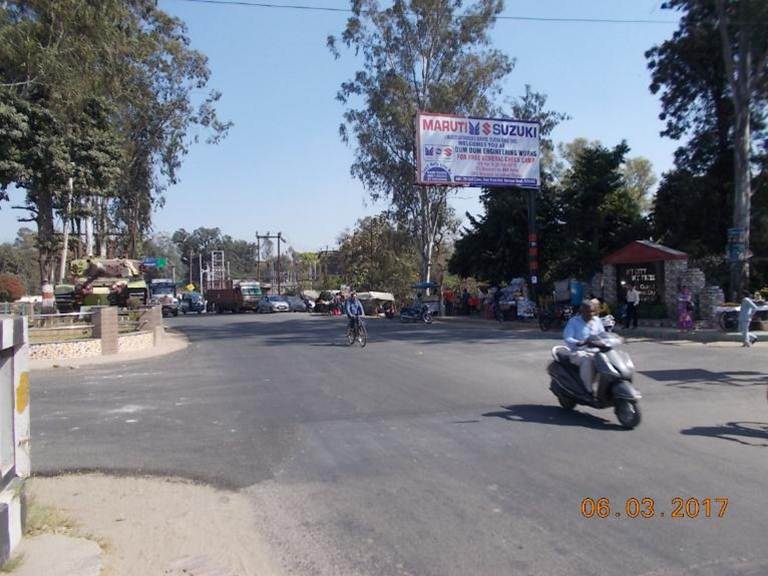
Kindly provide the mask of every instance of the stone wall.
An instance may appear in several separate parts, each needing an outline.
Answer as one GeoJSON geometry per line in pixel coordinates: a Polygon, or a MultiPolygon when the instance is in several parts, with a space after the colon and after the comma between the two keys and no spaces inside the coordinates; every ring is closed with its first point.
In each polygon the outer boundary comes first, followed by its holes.
{"type": "Polygon", "coordinates": [[[43,359],[68,359],[98,356],[102,354],[101,339],[88,339],[86,340],[77,340],[66,342],[57,342],[31,345],[29,357],[34,360],[43,359]]]}
{"type": "Polygon", "coordinates": [[[699,293],[699,312],[702,320],[708,327],[714,327],[716,323],[715,314],[715,307],[723,303],[725,299],[723,290],[718,286],[707,286],[699,293]]]}
{"type": "Polygon", "coordinates": [[[666,306],[669,318],[675,318],[677,313],[677,305],[678,293],[681,286],[681,280],[686,274],[688,267],[688,261],[687,260],[668,260],[664,262],[664,288],[663,301],[666,306]]]}
{"type": "Polygon", "coordinates": [[[603,275],[604,299],[611,307],[615,308],[618,304],[618,296],[616,286],[617,281],[616,274],[616,267],[613,265],[603,265],[603,275]]]}
{"type": "Polygon", "coordinates": [[[120,353],[143,350],[154,347],[154,331],[149,332],[138,332],[134,334],[124,335],[119,336],[118,343],[118,352],[120,353]]]}

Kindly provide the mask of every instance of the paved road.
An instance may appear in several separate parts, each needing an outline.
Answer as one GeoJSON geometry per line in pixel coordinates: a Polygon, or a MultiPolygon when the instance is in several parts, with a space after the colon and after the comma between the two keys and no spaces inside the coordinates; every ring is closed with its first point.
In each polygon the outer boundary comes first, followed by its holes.
{"type": "Polygon", "coordinates": [[[381,320],[369,321],[370,344],[364,349],[343,346],[341,320],[301,315],[224,315],[172,319],[170,323],[190,336],[190,348],[168,357],[128,364],[33,374],[33,463],[39,473],[84,469],[176,474],[242,490],[251,498],[261,526],[283,564],[296,574],[435,575],[615,575],[754,576],[768,574],[768,405],[765,398],[768,348],[741,349],[728,345],[633,343],[629,347],[640,372],[644,421],[636,431],[620,430],[611,411],[563,413],[547,389],[544,369],[553,339],[539,333],[499,330],[491,326],[420,326],[381,320]],[[627,498],[655,498],[657,516],[651,519],[582,519],[579,508],[584,497],[610,497],[614,511],[624,512],[627,498]],[[730,498],[725,518],[671,519],[672,498],[730,498]]]}

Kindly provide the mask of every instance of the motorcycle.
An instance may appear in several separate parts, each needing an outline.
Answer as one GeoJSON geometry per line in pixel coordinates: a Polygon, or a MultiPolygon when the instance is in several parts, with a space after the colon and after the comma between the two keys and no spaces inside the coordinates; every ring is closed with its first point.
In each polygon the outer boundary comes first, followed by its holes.
{"type": "Polygon", "coordinates": [[[573,308],[568,305],[564,306],[558,306],[553,310],[542,310],[539,314],[539,324],[542,331],[547,331],[553,328],[560,329],[564,327],[573,315],[573,308]]]}
{"type": "Polygon", "coordinates": [[[410,306],[403,307],[400,312],[400,317],[401,321],[421,321],[427,324],[431,324],[433,320],[432,314],[427,305],[425,304],[418,307],[410,306]]]}
{"type": "Polygon", "coordinates": [[[604,327],[607,332],[613,332],[616,324],[616,320],[612,315],[608,314],[608,315],[599,317],[604,327]]]}
{"type": "Polygon", "coordinates": [[[595,352],[594,361],[597,374],[597,395],[593,396],[585,387],[580,376],[579,367],[570,362],[570,350],[564,346],[556,346],[552,348],[553,361],[549,364],[547,371],[551,378],[550,389],[564,409],[571,410],[579,404],[599,409],[613,407],[620,424],[627,429],[634,429],[641,422],[641,414],[638,402],[642,396],[632,384],[635,369],[632,360],[626,352],[617,349],[623,341],[618,335],[605,333],[597,337],[591,337],[587,342],[588,349],[595,352]]]}

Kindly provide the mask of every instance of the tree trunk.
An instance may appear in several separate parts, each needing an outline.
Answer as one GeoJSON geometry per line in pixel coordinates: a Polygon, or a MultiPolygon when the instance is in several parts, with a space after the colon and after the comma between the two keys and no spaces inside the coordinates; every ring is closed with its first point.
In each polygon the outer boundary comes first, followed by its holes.
{"type": "Polygon", "coordinates": [[[88,196],[86,204],[87,215],[85,221],[85,235],[86,255],[89,257],[93,256],[94,250],[93,203],[92,197],[88,196]]]}
{"type": "Polygon", "coordinates": [[[749,278],[749,266],[747,258],[749,247],[751,211],[751,182],[750,159],[751,144],[750,121],[752,82],[752,47],[750,41],[750,27],[752,23],[749,15],[748,2],[742,1],[739,6],[739,17],[737,38],[738,56],[735,57],[732,40],[728,26],[729,22],[724,0],[717,0],[716,5],[719,20],[718,24],[725,67],[731,89],[731,98],[734,110],[734,200],[733,227],[740,230],[743,240],[743,258],[731,262],[731,292],[736,301],[741,295],[742,291],[748,288],[749,278]]]}
{"type": "Polygon", "coordinates": [[[38,229],[37,240],[41,286],[55,280],[53,275],[55,235],[53,208],[53,201],[52,196],[49,190],[37,188],[34,192],[34,201],[38,211],[36,219],[38,229]]]}
{"type": "MultiPolygon", "coordinates": [[[[734,201],[733,226],[743,230],[743,234],[745,257],[748,253],[750,242],[751,184],[751,177],[749,161],[750,151],[750,138],[749,115],[747,107],[746,114],[744,110],[736,110],[737,119],[734,135],[734,188],[735,196],[734,201]]],[[[749,279],[749,261],[745,258],[731,263],[731,284],[734,300],[738,301],[743,290],[748,289],[749,279]]]]}
{"type": "Polygon", "coordinates": [[[66,276],[66,267],[68,255],[69,233],[69,228],[71,208],[73,189],[73,179],[70,177],[68,181],[67,190],[67,201],[63,217],[63,223],[62,227],[63,231],[63,238],[61,252],[61,257],[59,271],[59,282],[63,283],[66,276]]]}

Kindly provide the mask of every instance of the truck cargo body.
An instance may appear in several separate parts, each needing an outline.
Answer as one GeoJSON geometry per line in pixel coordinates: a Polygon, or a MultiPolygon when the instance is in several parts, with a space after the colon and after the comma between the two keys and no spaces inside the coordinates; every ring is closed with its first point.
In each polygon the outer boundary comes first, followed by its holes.
{"type": "Polygon", "coordinates": [[[262,294],[259,283],[255,282],[245,282],[241,281],[228,288],[216,288],[207,290],[205,294],[208,305],[208,310],[217,312],[230,311],[234,313],[245,311],[256,311],[262,294]]]}

